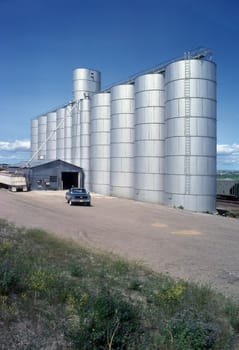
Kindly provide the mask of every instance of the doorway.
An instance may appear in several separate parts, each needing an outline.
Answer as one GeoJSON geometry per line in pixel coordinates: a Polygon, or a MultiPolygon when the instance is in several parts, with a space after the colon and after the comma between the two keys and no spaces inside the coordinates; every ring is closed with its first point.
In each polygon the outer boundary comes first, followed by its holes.
{"type": "Polygon", "coordinates": [[[77,172],[62,172],[62,174],[61,178],[62,182],[63,190],[68,189],[72,187],[79,187],[78,179],[79,175],[79,173],[77,172]]]}

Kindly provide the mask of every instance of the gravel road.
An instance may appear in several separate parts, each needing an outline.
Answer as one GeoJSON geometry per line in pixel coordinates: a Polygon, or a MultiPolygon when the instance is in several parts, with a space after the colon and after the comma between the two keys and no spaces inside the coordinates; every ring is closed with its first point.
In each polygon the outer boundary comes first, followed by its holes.
{"type": "Polygon", "coordinates": [[[135,260],[157,271],[167,273],[175,277],[209,285],[214,289],[227,295],[239,299],[239,219],[199,213],[188,212],[184,210],[170,208],[160,205],[92,194],[92,207],[78,206],[69,206],[64,199],[64,191],[38,191],[13,193],[0,189],[0,217],[21,226],[42,228],[59,236],[68,238],[87,246],[115,253],[131,260],[135,260]]]}

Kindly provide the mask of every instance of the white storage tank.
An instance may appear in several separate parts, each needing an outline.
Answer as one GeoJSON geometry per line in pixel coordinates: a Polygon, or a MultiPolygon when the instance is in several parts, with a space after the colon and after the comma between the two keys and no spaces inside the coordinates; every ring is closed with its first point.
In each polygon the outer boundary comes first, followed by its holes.
{"type": "Polygon", "coordinates": [[[106,195],[110,195],[110,119],[111,115],[110,100],[110,93],[99,93],[92,96],[91,103],[91,122],[90,126],[91,134],[90,162],[91,172],[91,190],[94,192],[106,195]]]}
{"type": "Polygon", "coordinates": [[[64,136],[64,160],[67,162],[71,163],[72,159],[72,108],[74,108],[72,104],[70,104],[66,106],[65,111],[65,117],[64,136]]]}
{"type": "Polygon", "coordinates": [[[65,108],[63,107],[58,109],[57,108],[56,115],[56,159],[59,159],[64,160],[65,151],[64,150],[64,141],[65,137],[64,133],[65,127],[65,108]]]}
{"type": "Polygon", "coordinates": [[[135,81],[135,200],[164,203],[164,154],[165,132],[165,107],[164,78],[163,74],[147,74],[138,77],[135,81]]]}
{"type": "Polygon", "coordinates": [[[86,189],[91,190],[91,188],[90,183],[91,185],[90,176],[90,99],[82,99],[84,100],[80,100],[80,164],[74,164],[83,168],[83,169],[85,176],[85,185],[86,189]]]}
{"type": "Polygon", "coordinates": [[[72,163],[78,166],[80,166],[80,101],[76,101],[72,110],[72,163]]]}
{"type": "Polygon", "coordinates": [[[98,92],[100,91],[101,83],[101,75],[99,71],[91,69],[85,68],[76,68],[73,72],[73,97],[74,101],[75,101],[89,97],[93,94],[98,92]]]}
{"type": "Polygon", "coordinates": [[[46,159],[49,160],[55,160],[56,158],[56,111],[52,111],[52,112],[47,113],[47,133],[46,152],[46,159]]]}
{"type": "Polygon", "coordinates": [[[43,116],[38,117],[38,151],[39,149],[38,155],[38,159],[41,160],[45,160],[46,158],[46,138],[47,120],[47,116],[45,115],[41,115],[43,116]]]}
{"type": "Polygon", "coordinates": [[[135,126],[134,109],[135,105],[134,94],[134,85],[130,84],[123,84],[112,87],[111,92],[111,150],[110,148],[111,156],[110,173],[111,193],[112,195],[126,198],[134,199],[134,136],[135,126]]]}
{"type": "Polygon", "coordinates": [[[216,191],[216,67],[214,63],[210,61],[193,59],[187,59],[172,63],[166,67],[166,128],[167,132],[166,137],[166,201],[168,205],[179,207],[195,211],[207,211],[211,212],[215,211],[216,191]]]}
{"type": "Polygon", "coordinates": [[[31,120],[31,159],[33,160],[37,160],[38,158],[38,118],[36,118],[31,120]]]}

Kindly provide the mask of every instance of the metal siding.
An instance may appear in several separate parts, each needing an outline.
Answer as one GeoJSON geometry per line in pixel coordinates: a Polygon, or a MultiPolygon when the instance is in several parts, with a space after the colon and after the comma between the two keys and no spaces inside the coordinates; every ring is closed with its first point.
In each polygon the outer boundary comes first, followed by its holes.
{"type": "Polygon", "coordinates": [[[91,122],[90,126],[91,130],[91,147],[90,152],[91,174],[91,190],[97,193],[108,195],[110,194],[110,119],[111,115],[110,106],[110,93],[100,93],[92,96],[91,105],[91,122]]]}
{"type": "Polygon", "coordinates": [[[134,98],[134,85],[123,85],[114,86],[111,90],[111,157],[110,172],[111,194],[117,196],[128,198],[134,198],[134,135],[135,131],[134,124],[135,124],[134,107],[135,103],[134,98]]]}
{"type": "Polygon", "coordinates": [[[47,120],[47,116],[45,115],[38,117],[38,148],[39,152],[38,155],[38,159],[46,159],[46,138],[47,120]]]}
{"type": "Polygon", "coordinates": [[[74,164],[82,167],[84,171],[85,175],[85,187],[89,190],[91,190],[90,185],[91,184],[90,177],[90,100],[88,99],[82,99],[84,100],[80,100],[80,164],[74,164]]]}
{"type": "Polygon", "coordinates": [[[73,106],[69,105],[65,108],[65,117],[64,136],[64,160],[67,162],[71,162],[72,160],[72,107],[73,106]]]}
{"type": "Polygon", "coordinates": [[[164,104],[165,95],[164,90],[164,78],[162,74],[147,74],[137,78],[135,82],[135,199],[145,201],[160,203],[164,203],[164,139],[165,135],[164,104]]]}
{"type": "Polygon", "coordinates": [[[55,111],[53,112],[49,112],[47,115],[47,129],[46,134],[47,134],[46,153],[46,159],[49,160],[55,160],[56,158],[56,113],[55,111]]]}
{"type": "Polygon", "coordinates": [[[90,97],[91,95],[100,91],[101,79],[101,73],[98,71],[86,68],[78,68],[73,71],[73,97],[74,101],[75,101],[86,98],[88,94],[90,97]]]}
{"type": "Polygon", "coordinates": [[[202,60],[183,60],[170,64],[166,69],[166,139],[165,143],[166,157],[166,180],[165,187],[167,204],[175,206],[182,206],[186,209],[197,211],[215,211],[216,187],[216,78],[215,63],[202,60]]]}
{"type": "Polygon", "coordinates": [[[80,165],[80,103],[81,102],[77,101],[72,111],[72,163],[76,165],[80,165]]]}
{"type": "Polygon", "coordinates": [[[64,134],[65,126],[65,108],[59,108],[56,112],[56,155],[56,159],[60,159],[64,160],[64,150],[65,144],[64,146],[65,132],[64,134]]]}
{"type": "Polygon", "coordinates": [[[31,157],[35,156],[34,157],[32,160],[37,160],[38,158],[38,124],[38,119],[36,118],[31,120],[31,157]]]}

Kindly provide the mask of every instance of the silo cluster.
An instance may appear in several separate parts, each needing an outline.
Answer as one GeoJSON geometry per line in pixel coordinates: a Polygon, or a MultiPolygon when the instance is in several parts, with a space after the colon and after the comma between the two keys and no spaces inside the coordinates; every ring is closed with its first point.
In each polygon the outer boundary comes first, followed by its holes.
{"type": "Polygon", "coordinates": [[[104,90],[100,89],[101,81],[100,72],[86,68],[76,68],[73,73],[73,102],[33,119],[31,124],[32,158],[49,160],[60,159],[74,164],[83,168],[85,175],[85,186],[90,190],[97,193],[169,205],[195,211],[214,211],[216,194],[216,66],[210,59],[186,58],[170,62],[159,69],[152,70],[104,90]]]}

